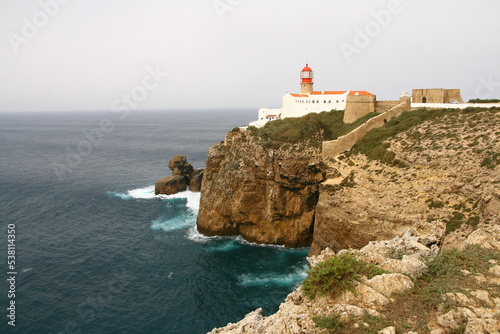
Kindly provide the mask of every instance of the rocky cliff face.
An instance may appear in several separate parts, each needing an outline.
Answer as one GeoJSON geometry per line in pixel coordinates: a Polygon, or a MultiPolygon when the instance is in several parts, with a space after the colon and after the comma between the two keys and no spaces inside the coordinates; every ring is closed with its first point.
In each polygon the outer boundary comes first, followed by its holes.
{"type": "Polygon", "coordinates": [[[279,244],[291,247],[307,246],[311,245],[314,219],[314,211],[319,195],[319,184],[325,180],[324,165],[321,160],[319,148],[291,145],[286,148],[264,148],[261,140],[253,137],[248,131],[230,132],[224,142],[212,146],[208,153],[202,186],[200,208],[197,221],[198,230],[207,235],[241,235],[246,239],[253,242],[279,244]]]}
{"type": "Polygon", "coordinates": [[[497,110],[476,112],[456,112],[439,119],[428,121],[391,139],[389,148],[406,167],[396,167],[369,160],[362,154],[336,159],[327,159],[329,170],[328,180],[322,185],[316,211],[314,239],[310,254],[315,255],[327,247],[337,251],[344,248],[361,248],[372,240],[388,239],[401,234],[417,221],[439,221],[447,223],[449,235],[446,242],[457,245],[464,240],[464,233],[487,224],[500,224],[500,175],[497,165],[500,160],[499,119],[497,110]]]}
{"type": "MultiPolygon", "coordinates": [[[[317,317],[336,315],[346,325],[339,333],[364,333],[369,330],[374,333],[433,333],[497,334],[500,329],[500,297],[498,288],[500,283],[500,177],[498,169],[500,162],[500,139],[498,109],[488,111],[458,112],[418,125],[385,143],[404,167],[389,166],[359,154],[325,160],[327,180],[314,187],[318,200],[315,210],[314,233],[310,256],[310,265],[345,252],[348,247],[358,258],[383,268],[387,273],[358,281],[354,293],[348,292],[337,298],[320,297],[312,300],[305,296],[300,287],[289,295],[277,313],[265,318],[259,308],[237,323],[213,330],[212,334],[239,333],[328,333],[332,331],[318,327],[317,317]],[[442,295],[437,297],[437,306],[421,311],[422,295],[430,293],[426,286],[443,275],[418,279],[430,271],[429,262],[444,250],[457,249],[472,253],[475,249],[467,249],[469,245],[482,246],[478,258],[484,257],[487,250],[492,250],[494,256],[477,267],[473,261],[464,261],[442,286],[442,295]],[[389,319],[388,326],[374,332],[370,317],[377,317],[381,323],[389,319]],[[450,281],[455,281],[456,289],[448,290],[450,281]],[[403,298],[394,296],[406,293],[403,298]]],[[[293,166],[292,161],[279,165],[288,155],[255,148],[259,163],[253,167],[246,157],[251,151],[242,150],[240,155],[230,141],[210,153],[214,171],[219,170],[242,182],[242,188],[251,183],[252,198],[271,185],[275,185],[282,166],[293,166]],[[228,158],[239,162],[232,165],[249,179],[227,171],[228,158]],[[259,191],[254,176],[256,172],[267,185],[259,191]]],[[[218,209],[222,216],[239,216],[239,209],[218,209]]],[[[257,197],[255,205],[258,210],[269,209],[264,198],[257,197]]],[[[307,160],[320,167],[320,161],[311,153],[300,165],[304,168],[307,160]]],[[[277,196],[277,190],[267,192],[265,196],[277,196]]],[[[235,189],[226,191],[242,196],[235,189]]],[[[221,208],[222,203],[212,198],[221,208]]],[[[223,221],[214,215],[214,221],[223,221]]],[[[236,141],[244,139],[235,136],[236,141]]]]}
{"type": "MultiPolygon", "coordinates": [[[[423,223],[416,224],[399,237],[384,241],[373,241],[361,249],[351,251],[358,259],[377,265],[388,272],[369,279],[362,277],[356,284],[354,292],[346,291],[336,298],[321,296],[311,300],[304,294],[301,287],[292,292],[280,306],[278,312],[268,317],[263,317],[262,308],[250,313],[237,323],[231,323],[222,328],[214,329],[210,334],[256,333],[265,334],[314,334],[339,333],[422,334],[426,333],[437,334],[454,333],[477,334],[496,334],[500,329],[500,299],[498,293],[498,288],[500,281],[500,267],[497,260],[490,260],[483,271],[485,274],[463,270],[464,280],[472,282],[471,288],[466,291],[458,282],[458,289],[466,292],[447,292],[444,288],[436,310],[429,312],[419,309],[412,309],[411,300],[418,298],[432,281],[424,280],[419,282],[418,278],[428,270],[427,261],[435,257],[441,250],[445,229],[445,223],[423,223]],[[321,324],[331,329],[325,329],[318,325],[322,317],[336,320],[321,324]]],[[[493,252],[497,258],[500,254],[500,226],[489,226],[475,231],[467,235],[462,246],[479,245],[493,252]]],[[[343,250],[337,254],[329,249],[324,249],[320,255],[308,258],[312,267],[329,258],[337,256],[348,250],[343,250]]]]}

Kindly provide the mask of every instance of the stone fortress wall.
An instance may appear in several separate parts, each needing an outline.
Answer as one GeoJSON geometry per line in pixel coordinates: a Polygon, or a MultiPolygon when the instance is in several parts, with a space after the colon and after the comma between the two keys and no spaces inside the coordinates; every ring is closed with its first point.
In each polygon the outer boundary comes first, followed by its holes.
{"type": "Polygon", "coordinates": [[[412,89],[412,103],[450,103],[450,99],[458,102],[463,103],[461,96],[460,89],[444,89],[441,88],[437,89],[412,89]]]}
{"type": "Polygon", "coordinates": [[[361,117],[371,112],[375,111],[376,95],[348,95],[346,100],[346,104],[343,121],[345,123],[351,123],[355,121],[361,117]]]}
{"type": "Polygon", "coordinates": [[[385,101],[376,101],[375,104],[375,112],[383,112],[388,110],[396,106],[402,102],[399,100],[387,100],[385,101]]]}
{"type": "Polygon", "coordinates": [[[336,139],[336,140],[322,142],[322,155],[323,159],[336,157],[341,153],[350,150],[356,143],[360,139],[366,135],[371,130],[375,128],[381,127],[391,119],[400,115],[402,112],[410,109],[410,97],[402,97],[398,104],[385,112],[370,119],[349,133],[336,139]]]}
{"type": "Polygon", "coordinates": [[[375,95],[370,96],[360,95],[351,95],[347,96],[347,100],[343,122],[346,123],[351,123],[371,112],[378,112],[382,113],[400,104],[402,101],[398,100],[377,101],[375,95]]]}

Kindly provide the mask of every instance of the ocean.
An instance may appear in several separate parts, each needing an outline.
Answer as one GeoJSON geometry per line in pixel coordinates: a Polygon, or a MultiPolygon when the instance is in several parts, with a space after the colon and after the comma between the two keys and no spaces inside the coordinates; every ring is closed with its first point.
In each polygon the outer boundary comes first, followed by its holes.
{"type": "Polygon", "coordinates": [[[195,168],[203,168],[207,151],[211,145],[224,139],[224,135],[234,127],[244,125],[256,118],[255,109],[231,110],[199,110],[133,111],[128,115],[119,115],[107,112],[0,113],[0,208],[2,225],[0,246],[2,258],[1,313],[0,333],[95,333],[147,333],[184,334],[205,333],[216,327],[240,320],[247,313],[261,307],[266,315],[274,313],[284,299],[305,277],[307,249],[293,249],[249,243],[238,237],[204,237],[196,231],[195,225],[200,195],[189,191],[170,196],[154,196],[154,181],[171,174],[166,164],[173,155],[184,154],[195,168]]]}

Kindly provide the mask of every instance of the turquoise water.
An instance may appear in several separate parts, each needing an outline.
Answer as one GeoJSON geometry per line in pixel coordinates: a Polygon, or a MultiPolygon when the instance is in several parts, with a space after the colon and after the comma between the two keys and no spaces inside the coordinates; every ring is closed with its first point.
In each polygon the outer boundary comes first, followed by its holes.
{"type": "Polygon", "coordinates": [[[224,139],[224,134],[237,125],[244,125],[255,118],[255,110],[185,110],[179,111],[134,112],[125,120],[116,119],[112,113],[0,113],[0,206],[2,214],[2,235],[0,243],[6,258],[7,224],[16,224],[16,327],[7,325],[8,285],[3,279],[1,333],[205,333],[213,328],[237,321],[247,313],[262,306],[265,314],[273,313],[289,292],[304,279],[305,259],[308,249],[288,249],[278,246],[266,246],[249,243],[238,237],[205,237],[196,232],[195,225],[200,193],[185,192],[170,196],[155,196],[153,185],[156,180],[168,174],[167,161],[176,154],[184,154],[195,168],[202,168],[209,146],[224,139]],[[94,138],[95,144],[85,150],[86,134],[94,132],[105,117],[113,122],[113,130],[94,138]],[[70,155],[80,151],[79,159],[72,161],[70,155]]]}

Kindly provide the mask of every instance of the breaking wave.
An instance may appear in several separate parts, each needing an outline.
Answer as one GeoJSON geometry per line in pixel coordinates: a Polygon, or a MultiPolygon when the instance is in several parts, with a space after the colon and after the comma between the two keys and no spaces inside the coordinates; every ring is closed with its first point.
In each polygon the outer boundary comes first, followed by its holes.
{"type": "Polygon", "coordinates": [[[188,191],[186,191],[171,195],[155,195],[154,185],[130,190],[123,192],[107,192],[107,194],[124,200],[143,199],[159,199],[165,201],[164,207],[159,217],[151,221],[151,230],[162,230],[167,232],[194,227],[196,223],[196,217],[199,209],[200,193],[188,191]]]}
{"type": "Polygon", "coordinates": [[[292,267],[292,272],[286,273],[274,272],[259,274],[243,274],[238,277],[239,284],[246,287],[259,286],[267,286],[271,285],[280,286],[286,286],[297,285],[301,283],[307,276],[306,269],[307,271],[307,265],[302,266],[296,266],[292,267]]]}
{"type": "Polygon", "coordinates": [[[197,213],[199,209],[200,193],[196,192],[186,191],[171,195],[155,195],[155,185],[129,190],[124,193],[116,192],[112,192],[108,191],[107,194],[124,200],[139,199],[161,199],[165,200],[180,199],[186,199],[187,201],[186,206],[192,210],[197,213]]]}

